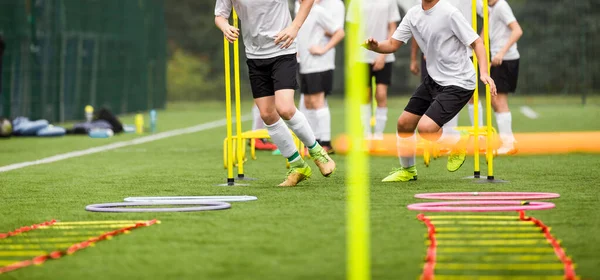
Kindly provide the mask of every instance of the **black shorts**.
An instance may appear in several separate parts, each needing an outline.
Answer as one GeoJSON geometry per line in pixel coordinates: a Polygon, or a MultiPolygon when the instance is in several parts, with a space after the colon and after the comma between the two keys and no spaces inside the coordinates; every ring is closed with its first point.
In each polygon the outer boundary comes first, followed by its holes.
{"type": "Polygon", "coordinates": [[[318,72],[316,73],[300,74],[300,88],[302,93],[308,95],[324,92],[327,96],[331,93],[333,86],[333,76],[334,70],[328,70],[330,71],[318,72]]]}
{"type": "Polygon", "coordinates": [[[369,74],[368,87],[372,87],[372,78],[375,77],[375,81],[377,85],[378,84],[391,85],[393,63],[389,62],[390,63],[385,63],[385,64],[384,68],[378,71],[373,71],[373,64],[368,64],[369,74]]]}
{"type": "Polygon", "coordinates": [[[432,119],[435,123],[441,127],[459,113],[473,95],[474,90],[469,90],[456,86],[441,86],[434,81],[431,77],[427,76],[422,84],[420,85],[412,96],[404,110],[408,112],[421,116],[426,115],[432,119]]]}
{"type": "Polygon", "coordinates": [[[518,81],[519,71],[519,59],[515,60],[504,60],[501,65],[491,67],[490,74],[496,85],[498,93],[511,93],[516,91],[518,81]]]}
{"type": "Polygon", "coordinates": [[[286,89],[296,90],[298,87],[296,76],[298,66],[296,54],[289,54],[267,59],[247,59],[247,63],[249,70],[249,75],[253,96],[255,99],[274,95],[276,91],[286,89]]]}
{"type": "Polygon", "coordinates": [[[428,71],[426,65],[427,67],[426,61],[423,53],[421,56],[421,74],[422,82],[429,76],[428,71]]]}

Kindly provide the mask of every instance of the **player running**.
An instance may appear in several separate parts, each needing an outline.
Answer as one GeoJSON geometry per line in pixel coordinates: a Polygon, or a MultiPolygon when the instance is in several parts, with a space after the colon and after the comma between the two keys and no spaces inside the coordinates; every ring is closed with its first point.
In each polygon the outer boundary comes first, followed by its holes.
{"type": "MultiPolygon", "coordinates": [[[[312,10],[298,34],[297,38],[300,68],[300,81],[301,95],[299,107],[305,114],[315,133],[317,140],[330,155],[333,151],[331,144],[331,116],[326,97],[332,92],[335,66],[335,46],[339,44],[344,36],[345,7],[341,0],[316,0],[312,10]]],[[[296,2],[296,14],[300,6],[301,0],[296,2]]]]}
{"type": "Polygon", "coordinates": [[[499,135],[503,145],[498,149],[498,154],[513,154],[517,152],[515,145],[515,139],[512,130],[512,116],[508,104],[508,93],[514,93],[517,87],[520,55],[517,49],[517,42],[523,34],[523,31],[515,17],[512,10],[507,1],[503,0],[488,0],[489,10],[489,27],[490,37],[491,67],[490,74],[496,83],[498,92],[498,96],[492,99],[492,105],[495,112],[499,135]]]}
{"type": "MultiPolygon", "coordinates": [[[[362,106],[361,114],[366,138],[383,139],[383,135],[387,121],[388,110],[387,105],[387,98],[388,88],[391,84],[392,71],[392,67],[395,57],[392,53],[380,54],[366,50],[362,56],[363,62],[369,64],[369,74],[367,84],[369,89],[365,96],[367,102],[362,106]],[[374,135],[371,135],[371,127],[370,125],[372,112],[371,101],[371,81],[373,77],[375,78],[376,88],[375,98],[377,102],[377,106],[375,114],[375,128],[374,135]]],[[[364,28],[366,34],[370,34],[376,41],[382,41],[390,38],[396,29],[397,23],[401,20],[398,6],[395,0],[371,0],[361,5],[364,28]]],[[[348,13],[347,22],[355,22],[351,13],[348,13]]],[[[349,4],[351,7],[355,1],[349,4]]]]}
{"type": "Polygon", "coordinates": [[[431,141],[435,141],[454,146],[448,158],[447,169],[452,172],[457,170],[465,163],[468,135],[462,135],[455,128],[441,127],[456,115],[467,103],[473,94],[477,78],[466,47],[471,45],[479,59],[480,78],[485,84],[489,84],[493,96],[497,94],[494,82],[488,73],[486,54],[483,41],[473,29],[458,9],[445,1],[435,0],[423,0],[422,5],[416,6],[409,10],[390,40],[380,42],[370,37],[365,43],[365,47],[379,53],[393,53],[413,36],[427,59],[427,68],[429,75],[416,90],[397,122],[398,150],[401,167],[393,171],[382,181],[387,182],[405,182],[417,179],[416,158],[416,139],[415,130],[418,130],[421,136],[431,141]]]}
{"type": "Polygon", "coordinates": [[[291,167],[287,174],[287,179],[278,186],[294,186],[310,177],[312,173],[311,169],[301,157],[294,143],[290,129],[294,132],[299,139],[309,148],[309,152],[320,171],[324,176],[329,176],[335,171],[335,163],[317,142],[314,134],[304,114],[297,110],[294,103],[294,92],[297,87],[296,73],[298,65],[296,59],[296,46],[294,41],[301,27],[311,10],[314,0],[304,0],[296,18],[292,21],[287,1],[277,0],[254,0],[250,1],[232,0],[217,0],[215,10],[215,22],[229,42],[237,40],[239,36],[239,30],[229,24],[228,19],[234,6],[241,21],[250,80],[253,96],[271,138],[290,163],[291,167]]]}

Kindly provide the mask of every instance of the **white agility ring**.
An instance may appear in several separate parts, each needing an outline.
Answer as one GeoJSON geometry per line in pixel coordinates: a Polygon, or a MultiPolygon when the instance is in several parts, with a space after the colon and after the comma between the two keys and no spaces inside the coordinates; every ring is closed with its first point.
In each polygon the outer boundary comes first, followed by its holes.
{"type": "Polygon", "coordinates": [[[128,197],[123,200],[129,202],[146,202],[163,203],[167,204],[175,202],[236,202],[253,201],[258,199],[254,196],[170,196],[166,197],[128,197]]]}
{"type": "Polygon", "coordinates": [[[171,202],[167,203],[161,202],[162,203],[150,202],[129,202],[107,203],[88,205],[85,209],[92,212],[127,212],[192,212],[199,211],[220,210],[232,208],[230,204],[225,202],[209,201],[196,201],[194,202],[171,202]],[[133,206],[173,206],[176,205],[195,205],[190,207],[164,208],[126,208],[133,206]]]}

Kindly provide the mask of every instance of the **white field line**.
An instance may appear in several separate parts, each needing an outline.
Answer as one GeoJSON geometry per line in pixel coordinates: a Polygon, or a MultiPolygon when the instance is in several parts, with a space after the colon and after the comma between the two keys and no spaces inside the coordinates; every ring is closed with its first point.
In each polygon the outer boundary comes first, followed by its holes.
{"type": "Polygon", "coordinates": [[[539,117],[538,113],[534,111],[531,107],[527,106],[521,106],[520,109],[521,113],[527,117],[531,119],[536,119],[539,117]]]}
{"type": "MultiPolygon", "coordinates": [[[[129,146],[137,145],[172,137],[204,131],[214,128],[221,127],[226,125],[226,119],[222,119],[220,120],[214,121],[190,127],[163,132],[127,141],[123,141],[110,144],[77,151],[70,152],[49,157],[33,161],[12,164],[0,167],[0,173],[14,170],[36,165],[51,163],[67,159],[103,152],[129,146]]],[[[242,121],[246,121],[252,119],[250,115],[240,117],[242,121]]]]}

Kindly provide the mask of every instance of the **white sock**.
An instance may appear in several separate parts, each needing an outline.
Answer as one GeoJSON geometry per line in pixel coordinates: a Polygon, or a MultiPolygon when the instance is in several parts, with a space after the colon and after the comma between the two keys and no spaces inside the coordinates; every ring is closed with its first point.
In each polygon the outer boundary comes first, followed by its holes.
{"type": "MultiPolygon", "coordinates": [[[[481,101],[478,101],[478,111],[479,127],[484,126],[483,120],[483,116],[484,112],[483,108],[481,104],[481,101]]],[[[474,126],[474,108],[475,108],[474,104],[468,104],[468,106],[469,116],[471,121],[471,125],[474,126]]]]}
{"type": "Polygon", "coordinates": [[[272,141],[276,144],[277,147],[285,158],[290,158],[296,151],[297,153],[297,148],[295,144],[291,133],[283,120],[280,118],[277,122],[271,125],[266,125],[267,129],[272,141]]]}
{"type": "Polygon", "coordinates": [[[316,111],[316,117],[318,124],[318,129],[314,131],[316,135],[319,140],[324,141],[331,141],[331,118],[330,111],[328,107],[324,107],[317,110],[316,111]]]}
{"type": "Polygon", "coordinates": [[[498,127],[498,132],[501,139],[504,145],[509,145],[514,143],[515,139],[512,130],[512,116],[511,112],[505,112],[503,113],[497,113],[495,114],[498,127]]]}
{"type": "Polygon", "coordinates": [[[415,165],[416,157],[416,134],[413,133],[411,136],[404,138],[397,134],[397,148],[400,164],[403,168],[407,168],[411,167],[415,165]]]}
{"type": "Polygon", "coordinates": [[[443,125],[444,129],[446,127],[453,128],[458,126],[458,122],[459,114],[458,114],[450,120],[445,124],[443,125]]]}
{"type": "Polygon", "coordinates": [[[293,117],[289,120],[284,121],[288,126],[303,143],[307,147],[311,147],[315,144],[316,140],[315,135],[308,122],[308,121],[303,113],[297,110],[293,117]]]}
{"type": "Polygon", "coordinates": [[[305,105],[304,98],[304,94],[302,94],[301,93],[300,98],[298,109],[304,113],[307,109],[305,105]]]}
{"type": "Polygon", "coordinates": [[[377,107],[376,109],[376,113],[375,118],[376,116],[375,135],[378,136],[382,136],[384,132],[387,121],[388,108],[386,107],[377,107]]]}
{"type": "Polygon", "coordinates": [[[444,126],[443,128],[442,126],[442,133],[441,137],[436,142],[448,145],[453,145],[457,143],[460,139],[460,132],[455,129],[455,127],[448,127],[444,126]]]}
{"type": "Polygon", "coordinates": [[[253,107],[252,106],[253,120],[252,130],[264,129],[265,127],[265,125],[260,115],[260,113],[259,109],[255,103],[253,107]]]}
{"type": "Polygon", "coordinates": [[[316,138],[319,139],[318,136],[317,132],[319,129],[319,120],[317,116],[317,110],[311,109],[307,109],[303,112],[311,128],[315,134],[316,138]]]}
{"type": "Polygon", "coordinates": [[[370,122],[372,115],[372,108],[370,104],[363,104],[365,105],[361,105],[361,115],[362,123],[365,133],[366,137],[371,135],[371,129],[370,122]]]}

